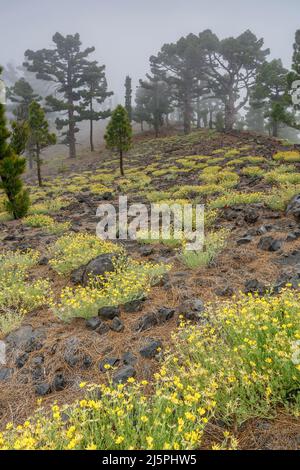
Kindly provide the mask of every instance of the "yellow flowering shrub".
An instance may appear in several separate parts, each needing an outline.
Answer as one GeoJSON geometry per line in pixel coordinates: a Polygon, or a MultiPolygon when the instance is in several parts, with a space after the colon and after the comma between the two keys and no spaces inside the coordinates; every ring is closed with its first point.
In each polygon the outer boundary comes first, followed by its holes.
{"type": "Polygon", "coordinates": [[[109,253],[115,253],[123,251],[119,246],[109,241],[104,241],[98,238],[97,236],[86,233],[71,233],[65,235],[57,240],[50,248],[50,252],[51,258],[49,263],[54,270],[60,274],[66,274],[79,267],[86,264],[91,260],[102,254],[109,253]]]}
{"type": "Polygon", "coordinates": [[[26,271],[37,263],[39,257],[39,253],[33,250],[29,250],[23,254],[19,251],[0,254],[0,269],[1,273],[0,282],[0,334],[6,334],[20,324],[25,314],[37,307],[47,303],[50,291],[49,282],[47,279],[28,282],[26,275],[26,271]]]}
{"type": "Polygon", "coordinates": [[[116,261],[116,271],[107,273],[105,277],[98,276],[96,279],[90,281],[90,284],[86,287],[80,286],[72,289],[67,287],[62,291],[59,303],[53,305],[53,312],[62,319],[66,321],[75,317],[86,318],[97,316],[99,308],[107,306],[115,306],[124,304],[127,302],[145,297],[149,292],[152,285],[157,283],[170,266],[166,265],[149,263],[140,263],[136,261],[132,261],[128,262],[124,260],[122,261],[116,261]]]}
{"type": "Polygon", "coordinates": [[[227,206],[232,206],[242,204],[247,204],[263,202],[264,193],[255,192],[249,193],[242,193],[231,191],[232,192],[227,192],[221,196],[209,202],[209,208],[213,209],[220,208],[227,206]]]}
{"type": "Polygon", "coordinates": [[[64,232],[68,230],[71,226],[70,222],[66,222],[62,223],[56,222],[53,218],[48,215],[40,214],[30,215],[26,217],[23,221],[25,225],[36,228],[44,228],[48,233],[59,234],[64,232]]]}
{"type": "Polygon", "coordinates": [[[280,151],[276,153],[273,155],[273,159],[276,161],[293,162],[299,162],[300,160],[300,152],[295,150],[296,151],[280,151]]]}
{"type": "MultiPolygon", "coordinates": [[[[300,338],[299,292],[286,290],[277,296],[256,297],[243,295],[240,299],[208,307],[207,322],[203,321],[201,325],[191,325],[181,322],[178,331],[174,333],[170,349],[166,352],[159,371],[154,376],[152,391],[146,393],[147,382],[129,379],[127,384],[114,385],[89,385],[82,383],[81,388],[86,390],[86,397],[70,405],[59,406],[55,404],[49,414],[41,409],[21,426],[14,427],[10,422],[0,437],[0,448],[7,449],[99,449],[105,450],[121,449],[172,449],[179,450],[198,449],[207,424],[218,418],[229,425],[234,422],[240,424],[247,419],[258,416],[270,418],[275,412],[278,405],[287,407],[299,412],[300,401],[297,392],[300,381],[300,365],[295,359],[295,345],[300,338]]],[[[236,448],[238,444],[225,428],[224,437],[226,448],[236,448]]],[[[222,448],[222,444],[213,445],[214,449],[222,448]]]]}

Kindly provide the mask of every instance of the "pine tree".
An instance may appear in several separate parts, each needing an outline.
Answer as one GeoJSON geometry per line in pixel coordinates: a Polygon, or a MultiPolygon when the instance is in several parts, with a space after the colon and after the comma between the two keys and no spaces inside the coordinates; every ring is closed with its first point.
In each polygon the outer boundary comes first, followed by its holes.
{"type": "Polygon", "coordinates": [[[10,144],[12,148],[17,155],[22,155],[25,151],[26,150],[29,138],[29,130],[28,121],[20,120],[16,121],[12,121],[11,124],[12,131],[11,135],[10,144]]]}
{"type": "Polygon", "coordinates": [[[270,62],[265,62],[261,67],[256,79],[256,83],[251,95],[251,101],[254,107],[259,108],[263,108],[265,113],[265,117],[269,118],[269,123],[274,137],[278,137],[279,128],[280,124],[284,124],[288,125],[292,124],[292,118],[288,109],[291,103],[290,97],[288,93],[288,70],[284,68],[280,59],[275,59],[270,62]]]}
{"type": "Polygon", "coordinates": [[[135,102],[136,106],[134,107],[133,114],[133,120],[141,125],[141,130],[143,133],[144,127],[144,122],[150,123],[151,117],[149,110],[148,103],[148,95],[149,95],[148,91],[141,87],[138,87],[136,91],[135,100],[135,102]]]}
{"type": "Polygon", "coordinates": [[[62,143],[68,145],[70,158],[76,158],[76,134],[79,130],[75,123],[82,121],[82,116],[83,108],[80,102],[82,95],[82,76],[85,68],[89,63],[86,58],[95,50],[94,46],[81,51],[81,43],[79,34],[64,36],[57,32],[53,37],[53,41],[56,46],[52,49],[44,49],[36,51],[27,50],[25,53],[27,60],[23,65],[30,71],[36,73],[36,77],[45,80],[54,82],[58,85],[57,90],[59,98],[51,96],[46,98],[46,102],[54,112],[66,112],[67,115],[65,119],[56,119],[57,130],[62,130],[65,126],[68,129],[62,133],[64,138],[62,143]]]}
{"type": "Polygon", "coordinates": [[[146,76],[147,80],[140,80],[140,87],[145,90],[145,107],[147,114],[147,122],[154,127],[155,136],[158,137],[160,129],[164,123],[164,119],[172,110],[171,105],[172,97],[171,99],[170,89],[168,85],[165,81],[161,80],[160,76],[156,74],[151,75],[147,74],[146,76]]]}
{"type": "Polygon", "coordinates": [[[90,122],[90,147],[92,152],[94,151],[93,132],[93,125],[94,121],[98,121],[101,119],[105,119],[109,117],[111,113],[110,109],[103,111],[96,111],[94,108],[94,101],[99,105],[103,104],[107,97],[113,95],[113,92],[107,91],[107,82],[105,74],[105,65],[100,66],[95,62],[90,62],[84,69],[82,77],[82,82],[85,88],[82,94],[84,110],[81,113],[81,118],[90,122]]]}
{"type": "Polygon", "coordinates": [[[32,147],[37,167],[37,172],[38,182],[39,186],[42,186],[41,166],[42,162],[41,157],[40,157],[42,149],[47,147],[56,143],[56,138],[55,134],[49,132],[49,125],[46,119],[44,109],[40,105],[40,104],[34,101],[31,104],[29,108],[29,117],[28,121],[29,127],[29,132],[30,146],[32,147]]]}
{"type": "Polygon", "coordinates": [[[125,83],[125,108],[127,112],[130,123],[132,120],[132,80],[130,76],[126,76],[125,83]]]}
{"type": "Polygon", "coordinates": [[[295,36],[295,41],[293,45],[293,49],[292,68],[299,78],[300,78],[300,29],[296,31],[295,36]]]}
{"type": "Polygon", "coordinates": [[[206,63],[207,61],[206,73],[208,85],[214,96],[222,101],[225,107],[225,129],[230,132],[234,126],[236,114],[245,106],[249,99],[252,86],[254,85],[256,76],[259,66],[265,62],[266,56],[270,53],[269,49],[262,50],[264,39],[257,39],[253,33],[248,30],[236,38],[231,37],[220,40],[209,29],[199,34],[200,47],[206,50],[206,63]]]}
{"type": "MultiPolygon", "coordinates": [[[[29,196],[27,191],[23,188],[23,184],[20,176],[24,173],[26,166],[26,160],[23,158],[15,154],[8,141],[10,134],[7,128],[5,116],[5,110],[4,105],[0,102],[0,172],[1,182],[0,186],[4,191],[7,197],[7,210],[16,219],[23,217],[27,213],[29,206],[29,196]]],[[[0,75],[2,70],[0,67],[0,75]]]]}
{"type": "Polygon", "coordinates": [[[205,92],[206,87],[202,84],[201,79],[203,77],[205,66],[205,53],[199,46],[199,38],[192,34],[180,39],[175,43],[167,44],[163,45],[157,56],[151,56],[150,61],[151,71],[156,75],[160,75],[161,79],[167,82],[172,92],[172,97],[174,102],[182,112],[184,131],[187,135],[191,130],[191,125],[193,118],[193,102],[200,95],[205,92]]]}
{"type": "Polygon", "coordinates": [[[24,121],[28,119],[29,109],[30,104],[34,101],[40,101],[41,99],[38,94],[35,93],[31,85],[24,78],[20,78],[11,88],[8,89],[8,98],[11,102],[15,104],[16,106],[13,111],[14,115],[15,115],[17,120],[24,121]]]}
{"type": "Polygon", "coordinates": [[[119,152],[120,160],[120,171],[122,176],[124,176],[123,157],[123,153],[129,150],[131,146],[132,142],[132,128],[128,116],[126,109],[123,106],[119,105],[113,112],[109,123],[107,127],[105,136],[106,144],[107,148],[115,149],[119,152]]]}

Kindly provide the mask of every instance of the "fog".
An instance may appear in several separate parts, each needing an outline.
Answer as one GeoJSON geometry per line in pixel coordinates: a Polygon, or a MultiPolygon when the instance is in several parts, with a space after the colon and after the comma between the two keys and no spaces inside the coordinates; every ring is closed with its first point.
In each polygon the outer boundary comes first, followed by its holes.
{"type": "Polygon", "coordinates": [[[133,80],[133,89],[148,70],[149,56],[156,53],[164,43],[176,41],[180,36],[193,32],[198,33],[204,29],[211,28],[220,38],[232,35],[236,36],[249,28],[259,37],[264,37],[266,47],[271,48],[271,57],[281,58],[286,67],[290,66],[294,34],[300,25],[299,21],[300,13],[299,0],[290,0],[286,2],[279,0],[254,0],[250,1],[238,0],[215,0],[211,1],[197,0],[153,0],[149,1],[133,0],[25,0],[0,1],[0,35],[1,39],[0,64],[5,65],[8,61],[20,66],[25,49],[51,48],[53,34],[58,31],[64,35],[79,32],[84,47],[91,46],[97,47],[93,58],[106,65],[109,88],[115,92],[114,103],[123,101],[125,75],[129,74],[133,80]]]}

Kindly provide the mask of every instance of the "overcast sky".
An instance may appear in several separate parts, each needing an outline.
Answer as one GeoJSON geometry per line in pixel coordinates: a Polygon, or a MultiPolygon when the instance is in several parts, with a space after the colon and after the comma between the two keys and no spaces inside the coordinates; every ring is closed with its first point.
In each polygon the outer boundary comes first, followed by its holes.
{"type": "Polygon", "coordinates": [[[238,35],[250,28],[257,36],[265,38],[265,46],[270,48],[272,57],[281,57],[285,66],[291,65],[292,45],[296,29],[300,29],[300,0],[144,0],[0,0],[0,65],[12,61],[17,65],[22,63],[24,51],[29,48],[34,50],[51,46],[51,39],[56,30],[65,35],[79,32],[84,46],[96,46],[95,58],[107,66],[107,73],[110,89],[116,92],[118,97],[122,99],[125,74],[131,75],[135,86],[148,70],[149,57],[157,52],[164,43],[176,41],[180,37],[189,33],[197,33],[208,28],[212,29],[220,38],[238,35]]]}

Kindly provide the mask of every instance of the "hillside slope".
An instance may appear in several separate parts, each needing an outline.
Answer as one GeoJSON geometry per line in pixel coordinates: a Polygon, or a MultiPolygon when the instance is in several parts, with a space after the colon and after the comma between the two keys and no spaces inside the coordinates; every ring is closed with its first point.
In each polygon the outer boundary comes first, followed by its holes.
{"type": "Polygon", "coordinates": [[[277,140],[245,133],[222,134],[201,130],[186,136],[172,136],[159,139],[139,138],[126,157],[125,178],[119,178],[118,159],[103,151],[99,157],[72,163],[72,171],[46,177],[43,189],[33,186],[34,177],[28,176],[33,204],[30,215],[22,221],[11,221],[5,212],[1,212],[0,263],[2,273],[0,301],[0,331],[7,350],[7,363],[0,368],[0,408],[1,430],[7,426],[3,447],[127,448],[129,444],[135,448],[193,448],[217,446],[228,448],[299,448],[298,396],[300,372],[291,358],[300,330],[298,287],[300,276],[300,229],[299,225],[300,203],[296,201],[290,210],[285,210],[293,197],[300,193],[300,154],[297,149],[277,140]],[[181,243],[173,239],[155,242],[143,237],[139,241],[131,240],[101,241],[95,237],[97,205],[108,202],[117,205],[119,194],[127,194],[129,202],[150,204],[154,202],[205,203],[205,252],[189,254],[181,243]],[[50,434],[40,436],[35,425],[27,425],[18,431],[13,428],[33,414],[41,399],[45,409],[59,414],[58,407],[85,397],[86,383],[99,385],[102,393],[87,392],[94,404],[85,403],[66,409],[67,422],[51,423],[50,434]],[[86,419],[90,412],[97,413],[96,421],[107,438],[95,442],[94,430],[67,432],[68,427],[86,419]],[[99,275],[108,265],[110,274],[91,284],[81,268],[99,256],[97,267],[99,275]],[[115,383],[128,381],[133,390],[112,399],[113,392],[103,387],[109,378],[115,383]],[[104,405],[114,411],[112,428],[99,411],[104,405]],[[122,408],[118,399],[127,403],[119,417],[127,417],[127,428],[116,417],[122,408]],[[154,433],[160,418],[168,431],[154,433]],[[56,425],[61,439],[53,437],[45,444],[56,425]],[[161,394],[172,397],[165,402],[152,399],[161,394]],[[136,440],[132,439],[140,418],[142,423],[136,440]],[[170,409],[170,416],[161,418],[166,407],[170,409]],[[187,397],[199,393],[198,403],[187,397]],[[224,380],[227,385],[221,394],[219,385],[224,380]],[[135,416],[129,405],[134,399],[135,416]],[[112,262],[112,252],[118,264],[112,262]],[[186,436],[180,428],[186,426],[186,436]],[[167,385],[167,376],[173,385],[167,385]]]}

